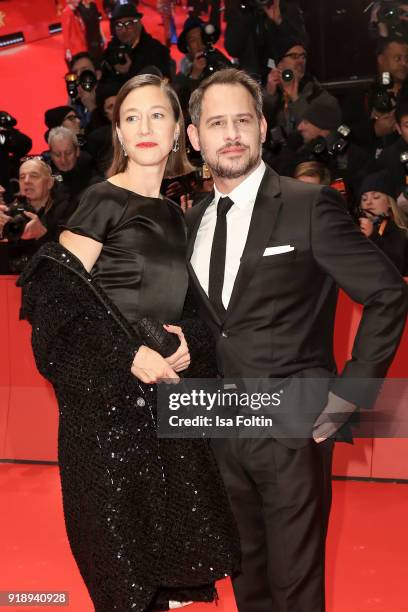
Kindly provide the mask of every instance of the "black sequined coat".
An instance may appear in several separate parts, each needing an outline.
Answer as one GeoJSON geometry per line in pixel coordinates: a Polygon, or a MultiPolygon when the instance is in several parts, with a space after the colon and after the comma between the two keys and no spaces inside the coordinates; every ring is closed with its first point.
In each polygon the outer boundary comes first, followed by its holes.
{"type": "MultiPolygon", "coordinates": [[[[156,434],[155,417],[155,387],[142,384],[129,371],[139,342],[132,328],[93,280],[76,257],[59,245],[49,243],[35,255],[17,283],[23,288],[22,316],[32,324],[32,344],[37,366],[42,374],[53,384],[59,404],[59,460],[66,527],[71,548],[97,612],[139,612],[168,609],[168,601],[211,601],[215,596],[214,581],[234,571],[237,566],[239,546],[234,523],[215,462],[204,440],[183,440],[159,439],[156,434]]],[[[211,350],[210,341],[198,320],[183,326],[190,348],[192,361],[211,350]]]]}

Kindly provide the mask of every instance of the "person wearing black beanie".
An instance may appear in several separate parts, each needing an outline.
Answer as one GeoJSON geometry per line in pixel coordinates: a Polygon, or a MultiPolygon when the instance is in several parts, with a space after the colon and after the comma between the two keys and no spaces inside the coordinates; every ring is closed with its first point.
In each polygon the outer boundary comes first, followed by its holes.
{"type": "Polygon", "coordinates": [[[403,276],[408,276],[408,219],[396,203],[396,198],[398,194],[398,189],[393,182],[391,177],[385,169],[378,172],[367,175],[362,182],[359,191],[359,206],[358,215],[360,228],[363,234],[378,246],[394,264],[403,276]]]}

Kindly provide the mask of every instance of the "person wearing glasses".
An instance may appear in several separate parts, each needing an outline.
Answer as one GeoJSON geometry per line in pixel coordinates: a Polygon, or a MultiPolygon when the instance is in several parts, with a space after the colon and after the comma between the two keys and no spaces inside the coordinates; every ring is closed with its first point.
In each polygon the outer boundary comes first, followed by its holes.
{"type": "Polygon", "coordinates": [[[268,122],[268,127],[274,127],[279,126],[283,129],[286,136],[293,134],[306,113],[311,103],[316,99],[335,106],[340,116],[341,114],[340,107],[336,99],[323,88],[314,76],[307,72],[307,50],[304,42],[294,36],[286,36],[275,41],[273,62],[269,63],[271,68],[267,77],[264,100],[265,104],[264,112],[268,122]]]}
{"type": "Polygon", "coordinates": [[[77,137],[83,134],[80,118],[78,114],[74,108],[70,106],[59,106],[47,110],[45,113],[44,118],[47,130],[44,136],[47,143],[50,130],[56,127],[62,126],[70,130],[77,137]]]}
{"type": "Polygon", "coordinates": [[[125,4],[117,4],[110,19],[112,39],[108,45],[103,57],[103,64],[104,70],[103,79],[115,80],[122,84],[132,77],[137,75],[146,65],[153,65],[157,67],[165,77],[171,77],[172,71],[172,62],[170,56],[169,49],[159,41],[146,32],[141,20],[143,16],[132,2],[125,4]]]}

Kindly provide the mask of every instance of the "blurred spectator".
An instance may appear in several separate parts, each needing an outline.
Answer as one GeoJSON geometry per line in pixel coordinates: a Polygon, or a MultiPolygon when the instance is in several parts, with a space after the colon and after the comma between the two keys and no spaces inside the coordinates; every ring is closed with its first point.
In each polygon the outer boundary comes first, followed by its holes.
{"type": "Polygon", "coordinates": [[[89,136],[87,142],[87,150],[93,159],[97,175],[104,176],[110,165],[112,160],[112,119],[113,109],[120,86],[114,82],[106,82],[99,85],[97,91],[97,106],[99,113],[104,115],[106,124],[93,131],[89,136]]]}
{"type": "Polygon", "coordinates": [[[18,177],[19,160],[29,152],[32,146],[32,140],[28,136],[21,132],[16,128],[17,120],[5,111],[0,111],[0,183],[6,191],[6,198],[10,197],[15,190],[12,181],[18,177]]]}
{"type": "Polygon", "coordinates": [[[401,39],[408,42],[408,2],[374,2],[371,12],[370,21],[370,31],[375,36],[385,38],[392,37],[401,39]]]}
{"type": "Polygon", "coordinates": [[[85,25],[78,9],[81,0],[66,0],[66,5],[62,12],[61,17],[63,39],[64,51],[64,56],[68,66],[72,58],[76,53],[87,51],[87,45],[85,25]]]}
{"type": "Polygon", "coordinates": [[[329,186],[331,183],[331,175],[329,170],[323,163],[315,161],[305,161],[298,164],[295,168],[293,175],[294,178],[301,181],[313,184],[317,184],[329,186]]]}
{"type": "Polygon", "coordinates": [[[343,180],[351,197],[355,194],[357,189],[369,166],[369,160],[365,151],[349,138],[345,138],[337,131],[341,124],[341,111],[335,98],[329,99],[318,98],[310,104],[298,126],[298,130],[302,137],[304,144],[300,151],[303,155],[308,154],[327,166],[331,174],[333,180],[343,180]]]}
{"type": "Polygon", "coordinates": [[[396,97],[408,75],[408,44],[394,39],[381,39],[378,44],[377,53],[378,81],[369,91],[357,94],[350,93],[345,100],[343,106],[343,118],[345,122],[352,129],[355,142],[371,151],[372,156],[378,156],[382,149],[391,144],[399,137],[396,131],[395,112],[396,97]],[[391,77],[390,87],[379,85],[379,80],[384,73],[389,73],[391,77]]]}
{"type": "Polygon", "coordinates": [[[100,60],[102,56],[104,47],[104,41],[100,26],[100,14],[98,9],[96,3],[90,0],[81,0],[77,9],[84,25],[87,47],[90,57],[96,62],[100,60]]]}
{"type": "Polygon", "coordinates": [[[53,108],[47,110],[44,117],[46,126],[48,128],[44,135],[44,137],[47,143],[50,130],[53,128],[61,126],[65,127],[78,137],[79,134],[82,134],[82,130],[79,117],[74,108],[70,106],[61,106],[53,108]]]}
{"type": "Polygon", "coordinates": [[[227,57],[221,52],[213,46],[219,38],[220,32],[215,30],[214,25],[204,22],[196,17],[189,17],[184,24],[183,29],[178,38],[177,45],[180,52],[185,54],[180,63],[180,69],[175,78],[173,83],[179,96],[182,108],[187,111],[188,103],[191,93],[199,84],[201,80],[219,69],[230,66],[231,64],[227,57]]]}
{"type": "Polygon", "coordinates": [[[303,43],[290,36],[275,42],[274,60],[276,65],[268,74],[264,98],[264,112],[267,119],[269,128],[279,126],[283,128],[287,137],[293,133],[304,116],[311,103],[317,99],[333,107],[336,113],[340,114],[340,106],[336,99],[322,88],[315,77],[306,72],[307,58],[307,51],[303,43]]]}
{"type": "Polygon", "coordinates": [[[161,17],[164,30],[165,43],[168,48],[172,44],[177,42],[177,37],[175,23],[173,13],[173,4],[172,0],[157,0],[157,10],[161,17]]]}
{"type": "Polygon", "coordinates": [[[382,171],[368,175],[363,181],[360,190],[360,205],[359,222],[361,231],[383,251],[395,265],[404,277],[408,274],[408,243],[407,220],[404,214],[398,207],[395,200],[396,194],[395,190],[386,171],[382,171]]]}
{"type": "Polygon", "coordinates": [[[132,3],[125,4],[117,4],[113,11],[110,22],[111,26],[112,38],[103,55],[104,78],[115,79],[122,83],[138,73],[145,65],[153,65],[158,67],[163,75],[170,78],[172,73],[169,49],[145,31],[141,21],[143,14],[139,12],[132,3]]]}
{"type": "Polygon", "coordinates": [[[84,189],[94,182],[98,180],[94,175],[93,164],[91,156],[86,152],[80,150],[77,138],[71,131],[64,127],[56,127],[50,131],[48,143],[50,151],[51,166],[55,174],[59,175],[62,179],[61,186],[71,201],[77,201],[84,189]]]}
{"type": "Polygon", "coordinates": [[[235,0],[234,5],[230,6],[228,10],[227,23],[225,33],[225,48],[231,57],[238,58],[239,66],[264,84],[271,66],[271,61],[274,57],[276,41],[291,37],[306,44],[307,37],[299,2],[295,0],[288,0],[281,4],[280,0],[275,0],[258,9],[255,4],[235,0]]]}
{"type": "Polygon", "coordinates": [[[377,159],[376,166],[377,170],[386,169],[390,178],[390,180],[397,195],[406,189],[407,185],[408,163],[401,162],[401,155],[408,152],[408,98],[402,98],[397,103],[395,114],[396,127],[399,137],[393,144],[385,148],[377,159]]]}

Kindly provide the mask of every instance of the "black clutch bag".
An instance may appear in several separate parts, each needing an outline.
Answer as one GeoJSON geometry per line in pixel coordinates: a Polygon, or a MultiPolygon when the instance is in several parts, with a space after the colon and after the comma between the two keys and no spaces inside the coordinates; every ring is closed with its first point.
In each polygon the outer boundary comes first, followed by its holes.
{"type": "Polygon", "coordinates": [[[161,321],[156,320],[145,317],[136,323],[136,330],[143,344],[156,351],[164,358],[168,357],[177,351],[180,345],[180,340],[178,336],[165,330],[161,321]]]}

